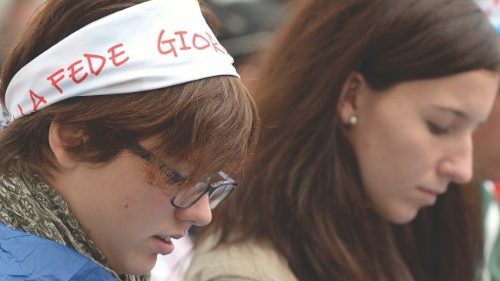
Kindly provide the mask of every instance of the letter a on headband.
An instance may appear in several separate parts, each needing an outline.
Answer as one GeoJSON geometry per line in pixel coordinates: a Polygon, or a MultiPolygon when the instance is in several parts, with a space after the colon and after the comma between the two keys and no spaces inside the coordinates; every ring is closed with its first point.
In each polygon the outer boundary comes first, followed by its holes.
{"type": "Polygon", "coordinates": [[[6,98],[6,106],[12,118],[16,119],[42,109],[59,101],[78,96],[85,96],[123,94],[163,88],[208,77],[226,75],[239,77],[233,65],[233,59],[220,44],[202,16],[198,2],[194,0],[150,0],[117,12],[93,22],[70,35],[34,59],[17,72],[7,87],[6,98]]]}

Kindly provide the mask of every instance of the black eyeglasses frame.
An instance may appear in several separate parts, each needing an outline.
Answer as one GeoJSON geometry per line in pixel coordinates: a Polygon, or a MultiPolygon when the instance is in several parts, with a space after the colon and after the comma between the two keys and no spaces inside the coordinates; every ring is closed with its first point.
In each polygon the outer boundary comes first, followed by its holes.
{"type": "MultiPolygon", "coordinates": [[[[211,209],[214,209],[221,202],[238,186],[237,182],[222,171],[219,171],[217,174],[224,180],[213,183],[211,183],[204,181],[193,181],[199,184],[203,184],[203,187],[198,190],[202,190],[195,199],[192,199],[189,204],[181,205],[175,202],[176,198],[178,198],[178,193],[170,198],[170,202],[173,207],[181,209],[187,209],[191,207],[199,201],[204,195],[208,193],[209,197],[209,204],[211,209]],[[224,190],[226,192],[222,194],[222,197],[217,197],[215,201],[210,201],[212,194],[219,188],[224,186],[229,187],[228,191],[224,190]]],[[[153,162],[153,153],[151,152],[140,144],[136,142],[128,144],[127,149],[142,159],[147,162],[153,162]]],[[[165,163],[161,162],[162,166],[166,167],[177,175],[184,178],[182,175],[175,170],[171,168],[165,163]]]]}

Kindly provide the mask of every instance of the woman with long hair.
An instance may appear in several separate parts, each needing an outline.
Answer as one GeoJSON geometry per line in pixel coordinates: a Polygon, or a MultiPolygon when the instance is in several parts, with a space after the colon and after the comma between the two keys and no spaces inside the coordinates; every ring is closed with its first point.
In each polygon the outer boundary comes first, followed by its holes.
{"type": "Polygon", "coordinates": [[[345,1],[308,0],[299,2],[296,13],[282,31],[269,54],[255,91],[255,96],[262,122],[262,136],[253,160],[240,174],[244,186],[214,214],[215,223],[202,232],[186,280],[238,280],[363,281],[371,280],[470,281],[476,278],[481,260],[480,210],[476,190],[460,186],[470,182],[472,171],[472,134],[476,127],[488,117],[497,91],[500,50],[494,30],[481,10],[470,0],[351,0],[345,1]]]}

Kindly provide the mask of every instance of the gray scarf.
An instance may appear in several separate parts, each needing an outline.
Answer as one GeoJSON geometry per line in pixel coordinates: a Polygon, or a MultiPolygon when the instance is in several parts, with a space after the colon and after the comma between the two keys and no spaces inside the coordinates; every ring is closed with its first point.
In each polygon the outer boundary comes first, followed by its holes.
{"type": "Polygon", "coordinates": [[[36,176],[30,177],[24,177],[8,178],[4,176],[0,176],[0,222],[12,228],[36,235],[59,243],[75,250],[81,254],[90,258],[95,262],[100,264],[113,274],[117,280],[130,281],[145,281],[149,280],[149,276],[119,276],[112,270],[106,266],[106,258],[97,248],[95,244],[91,241],[77,220],[71,213],[66,203],[56,191],[45,183],[41,178],[36,176]]]}

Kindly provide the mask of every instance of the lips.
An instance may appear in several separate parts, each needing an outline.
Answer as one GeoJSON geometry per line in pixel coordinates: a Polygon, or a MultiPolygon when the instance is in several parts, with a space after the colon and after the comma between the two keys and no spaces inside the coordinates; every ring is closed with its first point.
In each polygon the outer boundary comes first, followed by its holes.
{"type": "Polygon", "coordinates": [[[434,194],[436,196],[440,195],[446,192],[446,188],[429,188],[419,187],[419,191],[420,190],[427,193],[434,194]]]}
{"type": "Polygon", "coordinates": [[[446,191],[446,189],[442,190],[443,189],[435,189],[419,187],[418,189],[423,195],[423,199],[425,202],[424,204],[429,206],[433,205],[436,201],[438,196],[446,191]]]}
{"type": "Polygon", "coordinates": [[[169,236],[160,236],[158,235],[153,237],[155,243],[156,249],[157,252],[162,255],[167,255],[173,252],[174,248],[174,246],[171,240],[171,237],[169,236]]]}

